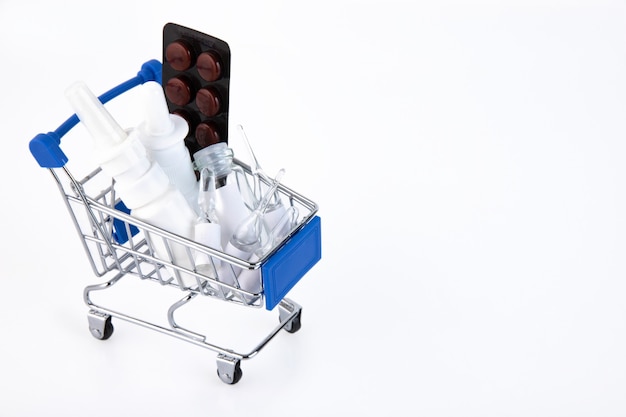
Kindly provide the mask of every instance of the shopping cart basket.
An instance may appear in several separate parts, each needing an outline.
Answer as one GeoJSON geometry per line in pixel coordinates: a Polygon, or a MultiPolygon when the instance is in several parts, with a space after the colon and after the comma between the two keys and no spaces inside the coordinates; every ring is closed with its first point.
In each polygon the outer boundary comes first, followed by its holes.
{"type": "MultiPolygon", "coordinates": [[[[151,329],[217,352],[217,372],[222,381],[229,384],[237,383],[242,375],[240,361],[253,357],[283,329],[291,333],[300,330],[302,307],[284,296],[321,258],[321,226],[315,203],[281,184],[278,189],[282,199],[298,213],[296,225],[284,239],[258,261],[248,262],[174,234],[132,217],[116,193],[115,182],[98,168],[82,176],[75,176],[67,166],[68,158],[60,147],[61,138],[79,122],[75,114],[53,132],[37,135],[30,143],[31,152],[41,167],[48,168],[63,197],[95,275],[104,278],[104,282],[88,286],[84,289],[84,300],[89,308],[88,319],[90,332],[98,339],[106,340],[113,334],[112,317],[151,329]],[[279,323],[252,349],[243,353],[210,343],[205,335],[178,325],[173,316],[178,309],[197,297],[218,300],[245,307],[264,308],[271,311],[278,306],[279,323]],[[184,292],[184,296],[167,308],[167,325],[158,324],[95,304],[90,297],[93,292],[106,290],[127,276],[132,276],[184,292]],[[209,274],[195,267],[194,260],[200,254],[204,254],[214,261],[229,264],[236,272],[252,271],[258,275],[258,291],[246,291],[237,282],[225,283],[214,273],[209,274]],[[180,257],[172,257],[172,247],[182,245],[186,250],[189,259],[181,262],[180,257]],[[169,253],[170,260],[163,252],[169,253]]],[[[147,81],[159,81],[161,77],[161,62],[153,60],[145,63],[137,75],[99,97],[100,101],[104,103],[147,81]]],[[[235,159],[248,176],[252,176],[250,167],[235,159]]]]}

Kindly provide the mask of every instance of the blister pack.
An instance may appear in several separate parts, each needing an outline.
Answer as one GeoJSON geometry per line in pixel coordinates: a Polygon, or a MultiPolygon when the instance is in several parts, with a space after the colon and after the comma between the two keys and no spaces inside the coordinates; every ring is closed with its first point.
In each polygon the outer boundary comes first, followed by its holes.
{"type": "Polygon", "coordinates": [[[163,60],[162,83],[170,112],[179,115],[188,121],[190,129],[185,141],[192,155],[199,150],[219,142],[228,142],[228,125],[230,66],[230,49],[227,43],[217,38],[174,23],[167,23],[163,30],[163,60]]]}

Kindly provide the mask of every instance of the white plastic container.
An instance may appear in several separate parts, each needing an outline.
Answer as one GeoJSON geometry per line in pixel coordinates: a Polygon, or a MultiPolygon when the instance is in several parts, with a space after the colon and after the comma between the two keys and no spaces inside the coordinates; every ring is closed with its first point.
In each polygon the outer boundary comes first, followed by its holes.
{"type": "Polygon", "coordinates": [[[184,142],[189,129],[188,123],[180,116],[169,113],[163,90],[159,83],[152,81],[145,83],[142,87],[145,115],[144,121],[137,128],[141,141],[147,150],[149,158],[158,163],[167,175],[172,184],[180,190],[194,210],[198,212],[197,201],[198,185],[189,152],[184,142]]]}
{"type": "MultiPolygon", "coordinates": [[[[66,96],[81,121],[93,138],[96,158],[103,171],[115,178],[117,191],[127,207],[131,210],[131,215],[150,224],[185,238],[192,238],[196,214],[180,191],[171,184],[168,177],[160,166],[148,158],[146,150],[139,140],[135,130],[128,134],[121,128],[102,104],[83,82],[77,82],[67,89],[66,96]]],[[[191,268],[193,263],[183,245],[174,244],[170,247],[173,259],[170,259],[165,243],[159,238],[150,239],[159,258],[173,261],[180,266],[191,268]]],[[[195,277],[181,274],[182,286],[187,287],[195,285],[195,277]]]]}
{"type": "MultiPolygon", "coordinates": [[[[195,236],[194,238],[197,242],[214,249],[221,251],[221,227],[218,223],[198,222],[195,226],[195,236]]],[[[221,264],[220,259],[210,256],[205,253],[197,253],[195,259],[196,268],[200,272],[212,278],[217,278],[217,271],[221,264]]]]}

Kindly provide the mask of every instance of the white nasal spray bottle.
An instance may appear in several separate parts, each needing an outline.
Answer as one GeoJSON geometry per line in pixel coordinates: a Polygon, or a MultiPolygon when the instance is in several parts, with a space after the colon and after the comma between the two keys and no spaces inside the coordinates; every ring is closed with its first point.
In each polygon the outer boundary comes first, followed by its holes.
{"type": "MultiPolygon", "coordinates": [[[[102,104],[83,82],[77,82],[66,89],[66,96],[81,122],[93,137],[96,156],[101,169],[116,180],[116,190],[133,216],[150,224],[186,238],[192,238],[196,215],[181,192],[172,185],[162,168],[156,163],[148,158],[146,150],[137,137],[136,130],[127,135],[102,104]]],[[[184,246],[174,243],[170,245],[172,256],[171,259],[166,246],[161,238],[151,239],[158,257],[164,260],[170,260],[183,267],[191,268],[193,264],[184,246]]],[[[192,286],[195,281],[192,276],[181,274],[181,280],[186,281],[182,286],[192,286]]]]}
{"type": "Polygon", "coordinates": [[[137,127],[141,141],[147,150],[149,157],[161,166],[173,185],[180,190],[194,210],[198,211],[197,202],[198,184],[188,149],[185,145],[184,140],[189,130],[189,126],[185,119],[177,115],[169,113],[163,89],[159,83],[154,81],[150,81],[141,86],[143,97],[143,107],[145,111],[144,122],[137,127]]]}

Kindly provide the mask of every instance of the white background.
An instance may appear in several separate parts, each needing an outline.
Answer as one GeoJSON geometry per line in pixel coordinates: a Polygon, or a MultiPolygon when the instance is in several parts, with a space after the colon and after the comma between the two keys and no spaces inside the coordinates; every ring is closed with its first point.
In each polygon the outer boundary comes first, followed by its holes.
{"type": "MultiPolygon", "coordinates": [[[[0,0],[0,113],[2,117],[2,251],[0,299],[0,416],[126,416],[274,415],[575,416],[622,416],[626,414],[626,200],[624,186],[626,175],[626,3],[622,1],[478,1],[410,2],[386,1],[244,2],[240,1],[62,2],[0,0]],[[72,113],[63,92],[75,80],[83,80],[98,94],[134,75],[145,60],[161,58],[162,26],[170,20],[226,40],[232,48],[231,123],[243,123],[266,171],[286,170],[285,183],[318,203],[323,224],[323,259],[288,295],[304,306],[302,331],[292,335],[282,332],[257,357],[242,363],[243,380],[229,387],[216,378],[214,353],[117,320],[113,338],[100,343],[88,333],[81,288],[95,280],[54,184],[29,154],[28,141],[38,133],[53,130],[72,113]]],[[[135,311],[164,317],[164,307],[182,294],[142,282],[120,296],[135,311]]],[[[228,330],[231,318],[243,318],[251,333],[266,314],[202,299],[208,311],[194,314],[219,331],[228,330]]],[[[111,102],[113,114],[126,126],[137,122],[136,107],[111,102]]],[[[88,137],[76,134],[63,143],[71,161],[88,156],[73,152],[88,137]]],[[[233,136],[234,152],[243,149],[233,136]]]]}

